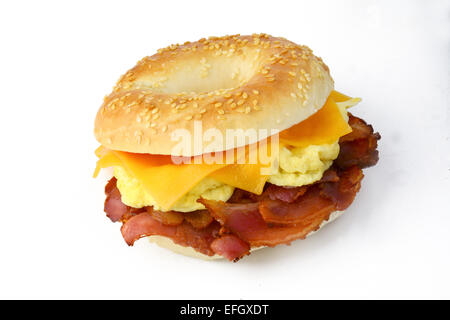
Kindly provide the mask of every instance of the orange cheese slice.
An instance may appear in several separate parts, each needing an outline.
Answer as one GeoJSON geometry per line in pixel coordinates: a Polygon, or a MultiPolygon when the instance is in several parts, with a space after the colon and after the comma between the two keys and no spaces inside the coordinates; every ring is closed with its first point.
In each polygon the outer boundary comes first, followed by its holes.
{"type": "Polygon", "coordinates": [[[223,183],[247,191],[251,192],[255,194],[262,194],[263,188],[269,177],[268,175],[261,175],[261,165],[257,164],[232,164],[223,168],[212,173],[210,176],[223,183]]]}
{"type": "Polygon", "coordinates": [[[353,99],[352,98],[348,96],[337,91],[333,90],[330,94],[329,98],[336,102],[343,102],[349,100],[353,99]]]}
{"type": "MultiPolygon", "coordinates": [[[[93,177],[97,176],[99,169],[114,166],[121,166],[132,176],[139,180],[157,203],[165,210],[169,210],[173,204],[203,179],[208,176],[228,185],[257,194],[261,194],[269,176],[261,174],[261,168],[269,165],[255,164],[181,164],[177,165],[173,163],[171,157],[162,155],[138,154],[111,150],[101,147],[96,150],[96,154],[99,158],[93,177]]],[[[337,92],[333,91],[323,107],[313,115],[304,121],[280,133],[279,139],[280,145],[289,145],[303,147],[310,145],[316,145],[334,142],[347,133],[351,132],[351,128],[343,118],[335,101],[342,102],[351,98],[337,92]]],[[[259,148],[253,148],[251,152],[259,152],[259,148]]]]}
{"type": "MultiPolygon", "coordinates": [[[[271,152],[271,141],[263,140],[258,143],[258,145],[253,145],[254,148],[246,148],[246,162],[242,164],[237,163],[228,165],[225,167],[211,173],[210,177],[211,177],[225,184],[256,194],[261,194],[264,186],[270,176],[262,173],[262,169],[267,168],[269,170],[276,154],[271,152]],[[257,163],[254,164],[247,160],[252,159],[252,155],[257,163]],[[262,160],[260,157],[262,153],[265,153],[266,159],[262,160]]],[[[278,147],[281,148],[281,143],[278,147]]]]}
{"type": "Polygon", "coordinates": [[[343,117],[336,103],[331,96],[330,96],[322,108],[306,120],[279,133],[280,142],[297,147],[305,147],[311,145],[319,145],[332,143],[338,140],[342,136],[352,131],[350,127],[343,117]]]}
{"type": "Polygon", "coordinates": [[[169,164],[161,164],[160,159],[154,160],[151,155],[143,154],[135,154],[119,151],[109,150],[98,160],[96,169],[94,176],[98,174],[100,168],[104,168],[112,166],[122,166],[128,173],[128,174],[139,180],[155,201],[165,210],[169,210],[174,203],[208,175],[217,170],[226,166],[226,164],[183,164],[179,165],[169,164]]]}

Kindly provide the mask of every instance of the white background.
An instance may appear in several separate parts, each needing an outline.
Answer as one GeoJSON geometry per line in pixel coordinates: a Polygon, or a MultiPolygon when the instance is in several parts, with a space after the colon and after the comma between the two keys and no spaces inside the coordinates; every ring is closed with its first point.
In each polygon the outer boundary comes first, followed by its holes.
{"type": "Polygon", "coordinates": [[[122,1],[4,1],[0,6],[1,165],[0,298],[254,298],[295,299],[304,298],[450,298],[450,65],[450,7],[448,1],[222,1],[122,1]],[[196,40],[204,36],[264,32],[310,46],[330,67],[338,90],[364,99],[352,112],[370,122],[382,134],[379,165],[365,171],[363,186],[355,202],[345,215],[308,240],[255,253],[236,264],[225,262],[206,262],[180,256],[141,241],[134,247],[127,247],[121,236],[118,224],[112,224],[103,213],[105,174],[96,180],[91,178],[96,159],[93,153],[98,144],[93,137],[93,120],[104,95],[108,94],[117,79],[139,59],[173,43],[196,40]]]}

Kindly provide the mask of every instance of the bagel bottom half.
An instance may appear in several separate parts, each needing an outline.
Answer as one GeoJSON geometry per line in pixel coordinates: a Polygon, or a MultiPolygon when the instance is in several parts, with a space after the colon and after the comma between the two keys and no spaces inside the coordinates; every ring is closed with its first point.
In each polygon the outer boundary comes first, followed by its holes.
{"type": "MultiPolygon", "coordinates": [[[[219,255],[209,256],[201,253],[197,251],[191,247],[187,247],[176,244],[169,238],[162,236],[155,235],[147,237],[150,243],[154,243],[163,248],[168,249],[178,254],[195,258],[206,260],[214,260],[223,259],[224,257],[219,255]]],[[[322,222],[318,229],[318,230],[310,232],[307,236],[308,237],[317,232],[323,227],[327,224],[331,222],[341,216],[345,211],[336,211],[330,214],[329,219],[322,222]]],[[[265,248],[266,247],[258,247],[250,249],[250,252],[265,248]]]]}

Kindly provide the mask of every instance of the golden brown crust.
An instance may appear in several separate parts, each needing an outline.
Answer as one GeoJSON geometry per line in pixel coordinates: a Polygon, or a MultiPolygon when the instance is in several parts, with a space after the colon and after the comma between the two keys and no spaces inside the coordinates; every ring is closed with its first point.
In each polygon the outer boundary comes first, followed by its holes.
{"type": "MultiPolygon", "coordinates": [[[[171,140],[171,133],[176,129],[187,129],[193,138],[194,120],[201,120],[203,132],[211,128],[216,128],[225,136],[226,129],[272,129],[283,130],[304,120],[322,107],[333,87],[333,81],[329,73],[328,67],[305,46],[300,46],[283,38],[278,38],[262,34],[249,36],[236,36],[214,37],[180,45],[174,45],[159,50],[157,54],[143,59],[120,79],[113,91],[105,100],[97,114],[95,125],[95,136],[102,145],[111,149],[139,153],[164,154],[173,154],[173,147],[180,142],[171,140]]],[[[202,152],[194,150],[192,142],[192,149],[176,155],[191,156],[202,152]]]]}

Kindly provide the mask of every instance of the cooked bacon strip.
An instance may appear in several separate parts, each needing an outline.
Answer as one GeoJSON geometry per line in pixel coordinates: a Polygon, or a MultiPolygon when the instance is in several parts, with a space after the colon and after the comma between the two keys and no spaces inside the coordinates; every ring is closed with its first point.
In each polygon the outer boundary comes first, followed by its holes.
{"type": "Polygon", "coordinates": [[[340,138],[339,145],[340,143],[340,152],[338,157],[334,162],[335,165],[340,168],[345,169],[356,165],[362,168],[369,167],[375,165],[378,161],[377,141],[380,139],[379,133],[374,133],[371,125],[368,125],[361,119],[349,114],[349,123],[352,128],[352,132],[340,138]]]}
{"type": "Polygon", "coordinates": [[[376,149],[377,141],[378,137],[372,136],[367,139],[361,139],[353,141],[347,141],[340,144],[341,151],[338,157],[335,161],[334,164],[340,168],[344,169],[349,167],[356,166],[363,168],[369,167],[375,165],[378,161],[378,152],[376,149]]]}
{"type": "Polygon", "coordinates": [[[212,242],[211,245],[212,250],[217,254],[222,256],[228,259],[228,260],[236,262],[245,255],[249,254],[250,249],[250,245],[244,241],[234,235],[229,234],[220,237],[212,242]]]}
{"type": "Polygon", "coordinates": [[[339,179],[339,177],[335,169],[333,168],[329,168],[331,169],[326,170],[323,175],[322,178],[316,183],[327,182],[337,182],[339,179]]]}
{"type": "Polygon", "coordinates": [[[158,221],[154,218],[147,212],[143,212],[130,218],[123,224],[121,228],[121,232],[125,240],[128,245],[133,245],[135,241],[142,237],[146,236],[155,235],[160,235],[173,238],[176,234],[176,227],[170,226],[165,225],[158,221]]]}
{"type": "Polygon", "coordinates": [[[122,221],[127,219],[135,214],[145,211],[145,208],[136,208],[130,207],[124,204],[121,200],[121,196],[120,192],[116,186],[117,179],[113,177],[113,178],[109,180],[105,188],[105,192],[107,196],[104,205],[104,210],[106,214],[113,222],[122,221]]]}
{"type": "Polygon", "coordinates": [[[359,139],[364,139],[369,137],[370,136],[374,133],[373,127],[360,118],[353,116],[350,112],[349,115],[349,119],[348,123],[351,127],[353,131],[349,133],[340,138],[339,142],[352,141],[359,139]]]}
{"type": "Polygon", "coordinates": [[[259,211],[263,219],[268,223],[285,225],[300,224],[307,224],[311,221],[308,220],[312,213],[319,212],[326,212],[330,213],[336,209],[333,201],[320,196],[320,190],[316,187],[314,188],[310,188],[307,193],[300,198],[294,203],[277,200],[269,200],[271,199],[262,200],[259,204],[259,211]]]}
{"type": "Polygon", "coordinates": [[[244,204],[240,205],[230,204],[219,201],[201,199],[201,201],[210,211],[213,216],[228,230],[243,240],[249,243],[252,247],[267,246],[273,246],[284,243],[289,243],[294,240],[300,238],[304,238],[308,233],[317,229],[323,221],[328,219],[331,211],[323,210],[316,212],[312,212],[302,224],[283,227],[271,227],[265,222],[253,204],[244,204]]]}
{"type": "Polygon", "coordinates": [[[168,237],[172,239],[176,243],[185,246],[189,246],[202,253],[211,256],[216,253],[211,248],[211,244],[218,235],[220,227],[218,223],[212,223],[206,228],[199,230],[192,227],[189,223],[185,222],[177,226],[173,226],[165,225],[155,219],[147,212],[143,212],[130,218],[121,226],[121,232],[127,244],[131,246],[138,239],[146,236],[157,235],[168,237]]]}
{"type": "Polygon", "coordinates": [[[260,196],[251,193],[247,191],[241,189],[235,188],[235,189],[231,197],[227,202],[234,203],[248,203],[255,202],[255,198],[256,199],[260,196]]]}
{"type": "Polygon", "coordinates": [[[189,222],[194,228],[198,229],[202,229],[206,227],[211,223],[214,221],[214,220],[209,213],[208,210],[197,210],[197,211],[185,213],[184,216],[185,220],[189,222]]]}
{"type": "Polygon", "coordinates": [[[128,206],[122,203],[121,198],[120,192],[115,186],[115,181],[113,181],[115,187],[112,187],[111,179],[105,188],[105,192],[107,195],[104,205],[104,210],[109,218],[114,222],[119,221],[122,217],[124,215],[128,212],[128,206]]]}
{"type": "Polygon", "coordinates": [[[108,182],[105,187],[105,194],[108,195],[116,188],[117,180],[114,176],[108,181],[108,182]]]}
{"type": "Polygon", "coordinates": [[[263,198],[267,197],[273,200],[280,200],[284,202],[291,203],[295,201],[307,191],[307,186],[297,187],[283,187],[271,184],[265,189],[263,194],[263,198]]]}
{"type": "Polygon", "coordinates": [[[155,219],[165,225],[174,226],[179,225],[183,222],[184,218],[184,217],[183,213],[175,211],[170,211],[164,212],[152,209],[154,208],[152,207],[146,207],[147,212],[155,219]]]}
{"type": "Polygon", "coordinates": [[[195,229],[192,225],[185,221],[180,225],[176,227],[176,237],[171,239],[176,243],[180,245],[194,248],[197,251],[207,255],[211,256],[215,254],[211,247],[212,242],[219,236],[220,224],[215,221],[211,223],[208,227],[201,229],[195,229]]]}
{"type": "Polygon", "coordinates": [[[341,173],[341,176],[338,182],[334,183],[324,183],[320,185],[321,189],[321,194],[330,199],[334,202],[336,206],[336,210],[345,210],[353,201],[356,195],[360,188],[360,183],[364,176],[361,169],[356,166],[354,166],[341,173]]]}

